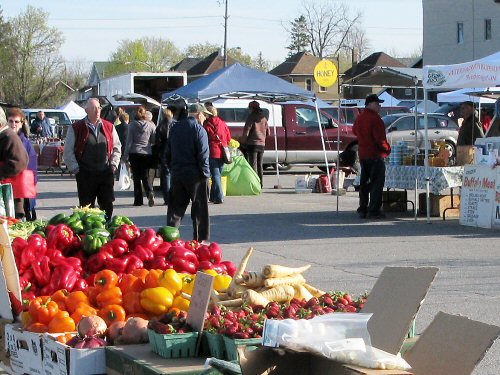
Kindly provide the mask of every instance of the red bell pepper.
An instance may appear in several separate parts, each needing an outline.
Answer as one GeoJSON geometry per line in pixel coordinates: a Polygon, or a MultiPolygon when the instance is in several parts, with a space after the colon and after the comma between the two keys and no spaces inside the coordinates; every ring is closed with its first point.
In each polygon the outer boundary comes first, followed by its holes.
{"type": "Polygon", "coordinates": [[[48,247],[46,239],[39,234],[32,234],[27,240],[27,245],[35,249],[35,253],[40,256],[45,255],[46,252],[48,247]]]}
{"type": "Polygon", "coordinates": [[[213,263],[207,260],[203,260],[199,262],[199,264],[197,268],[199,270],[206,270],[213,269],[214,267],[213,263]]]}
{"type": "Polygon", "coordinates": [[[20,259],[19,270],[22,274],[26,269],[30,268],[33,263],[39,258],[35,247],[27,246],[23,251],[20,259]]]}
{"type": "Polygon", "coordinates": [[[88,289],[89,285],[86,279],[80,278],[75,282],[72,292],[73,291],[84,291],[84,292],[88,289]]]}
{"type": "Polygon", "coordinates": [[[154,258],[154,254],[153,253],[148,247],[140,245],[141,244],[136,244],[132,253],[130,253],[134,255],[144,262],[150,260],[154,258]]]}
{"type": "Polygon", "coordinates": [[[144,268],[144,264],[142,260],[136,256],[132,254],[130,254],[125,257],[127,263],[126,272],[128,274],[137,269],[141,269],[144,268]]]}
{"type": "Polygon", "coordinates": [[[192,251],[186,248],[178,246],[172,246],[169,250],[167,254],[167,258],[170,262],[171,261],[176,258],[185,259],[193,263],[197,266],[198,264],[198,259],[195,253],[192,251]]]}
{"type": "Polygon", "coordinates": [[[159,246],[154,252],[155,256],[165,256],[168,254],[168,250],[172,247],[171,243],[167,242],[163,242],[163,243],[159,245],[159,246]]]}
{"type": "Polygon", "coordinates": [[[160,255],[156,255],[153,259],[146,262],[145,263],[146,268],[151,269],[158,269],[165,270],[173,268],[172,264],[167,261],[165,256],[160,255]]]}
{"type": "Polygon", "coordinates": [[[172,264],[173,268],[176,272],[183,273],[195,274],[197,270],[195,263],[191,262],[186,259],[180,258],[174,258],[169,262],[172,264]]]}
{"type": "Polygon", "coordinates": [[[157,234],[155,230],[151,228],[148,228],[142,232],[139,237],[135,240],[134,245],[135,246],[140,245],[154,252],[160,245],[164,242],[162,237],[158,235],[157,234]]]}
{"type": "Polygon", "coordinates": [[[82,264],[80,259],[76,257],[59,257],[52,260],[51,259],[51,264],[55,267],[62,265],[68,266],[72,267],[80,276],[83,273],[82,264]]]}
{"type": "Polygon", "coordinates": [[[123,273],[126,271],[128,262],[129,261],[128,257],[131,255],[127,255],[127,256],[119,258],[107,258],[104,262],[105,268],[113,271],[118,274],[123,273]]]}
{"type": "Polygon", "coordinates": [[[216,263],[218,264],[213,264],[213,269],[219,274],[227,274],[227,269],[225,264],[221,263],[216,263]]]}
{"type": "Polygon", "coordinates": [[[49,232],[47,240],[47,244],[48,248],[54,248],[60,250],[64,253],[69,250],[71,245],[73,244],[73,240],[74,234],[71,228],[64,224],[58,224],[49,232]]]}
{"type": "Polygon", "coordinates": [[[49,261],[50,261],[48,257],[44,255],[39,260],[32,263],[32,267],[37,285],[40,287],[42,287],[50,283],[51,277],[51,270],[49,265],[49,261]]]}
{"type": "Polygon", "coordinates": [[[35,278],[33,270],[31,268],[26,270],[21,274],[20,272],[22,278],[28,281],[29,283],[34,284],[35,280],[35,278]]]}
{"type": "Polygon", "coordinates": [[[197,254],[200,261],[205,260],[207,260],[215,264],[220,263],[222,260],[222,251],[218,244],[214,242],[213,241],[210,245],[206,246],[207,245],[202,245],[198,250],[197,254]]]}
{"type": "Polygon", "coordinates": [[[192,240],[190,241],[186,241],[184,245],[187,249],[191,250],[196,253],[196,252],[202,245],[201,243],[196,240],[192,240]]]}
{"type": "Polygon", "coordinates": [[[106,243],[105,245],[101,247],[101,251],[103,250],[113,255],[113,257],[119,257],[129,252],[129,246],[127,242],[123,239],[119,238],[116,238],[106,243]]]}
{"type": "Polygon", "coordinates": [[[176,240],[170,242],[172,246],[179,246],[184,247],[185,243],[186,242],[180,239],[176,239],[176,240]]]}
{"type": "Polygon", "coordinates": [[[22,252],[26,247],[29,244],[26,240],[21,237],[17,237],[13,239],[12,244],[11,244],[16,261],[16,263],[19,262],[22,256],[22,252]]]}
{"type": "Polygon", "coordinates": [[[140,229],[135,225],[121,224],[116,230],[114,236],[114,238],[119,238],[124,240],[128,243],[134,242],[133,241],[137,238],[138,238],[141,233],[140,234],[140,229]]]}
{"type": "Polygon", "coordinates": [[[95,273],[105,268],[106,266],[106,260],[114,258],[112,254],[105,250],[106,249],[101,248],[101,250],[97,253],[92,255],[87,259],[86,266],[86,270],[91,273],[95,273]]]}
{"type": "Polygon", "coordinates": [[[94,285],[94,282],[96,277],[96,273],[94,273],[90,274],[90,275],[85,278],[87,279],[85,279],[88,285],[94,285]]]}
{"type": "Polygon", "coordinates": [[[226,267],[227,273],[233,278],[237,271],[237,267],[233,262],[229,261],[222,261],[221,264],[224,264],[226,267]]]}
{"type": "Polygon", "coordinates": [[[78,275],[73,268],[73,267],[65,265],[60,265],[54,269],[49,283],[48,288],[51,294],[58,290],[62,289],[66,289],[69,293],[72,291],[75,284],[78,279],[78,275]]]}

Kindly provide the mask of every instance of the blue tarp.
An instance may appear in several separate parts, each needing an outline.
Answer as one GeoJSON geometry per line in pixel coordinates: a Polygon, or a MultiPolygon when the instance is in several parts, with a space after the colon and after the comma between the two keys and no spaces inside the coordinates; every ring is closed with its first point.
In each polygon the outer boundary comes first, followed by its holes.
{"type": "Polygon", "coordinates": [[[162,94],[162,101],[173,95],[178,95],[190,101],[200,100],[201,101],[212,100],[216,98],[250,98],[255,99],[260,98],[264,100],[285,100],[312,99],[315,95],[314,93],[303,89],[280,78],[270,74],[237,63],[198,79],[189,84],[173,91],[162,94]]]}

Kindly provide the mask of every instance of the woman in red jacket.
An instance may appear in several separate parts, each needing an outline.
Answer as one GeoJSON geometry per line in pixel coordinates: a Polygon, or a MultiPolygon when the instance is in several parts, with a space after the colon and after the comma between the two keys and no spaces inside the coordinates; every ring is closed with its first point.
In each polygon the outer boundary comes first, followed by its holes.
{"type": "Polygon", "coordinates": [[[209,164],[212,182],[209,198],[210,202],[217,204],[223,203],[224,197],[222,186],[222,172],[224,164],[222,157],[222,147],[228,145],[231,139],[231,135],[227,125],[218,115],[217,109],[211,105],[207,105],[206,108],[212,115],[205,121],[203,125],[208,134],[210,154],[209,164]]]}

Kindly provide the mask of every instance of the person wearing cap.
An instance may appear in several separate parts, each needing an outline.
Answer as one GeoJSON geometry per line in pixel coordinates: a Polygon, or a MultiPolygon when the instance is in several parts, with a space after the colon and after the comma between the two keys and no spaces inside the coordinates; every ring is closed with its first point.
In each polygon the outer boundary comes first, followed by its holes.
{"type": "MultiPolygon", "coordinates": [[[[5,113],[0,106],[0,182],[6,178],[11,178],[18,175],[27,168],[29,160],[28,154],[19,136],[8,125],[5,113]]],[[[16,200],[14,209],[16,214],[24,213],[24,205],[22,200],[16,200]]]]}
{"type": "Polygon", "coordinates": [[[358,142],[358,151],[361,167],[361,171],[359,193],[359,207],[357,211],[361,218],[380,219],[385,218],[385,215],[381,212],[383,188],[385,183],[385,164],[384,159],[391,153],[391,148],[386,138],[385,126],[379,114],[381,105],[384,101],[378,98],[374,93],[366,97],[365,102],[365,109],[357,117],[353,126],[353,133],[357,136],[358,142]]]}
{"type": "Polygon", "coordinates": [[[191,217],[193,225],[193,239],[199,241],[208,241],[210,236],[210,225],[208,207],[208,180],[210,176],[209,161],[209,146],[207,133],[202,126],[206,118],[210,114],[204,106],[198,103],[189,106],[187,118],[180,110],[178,114],[178,121],[174,123],[170,131],[165,152],[165,159],[171,173],[171,182],[167,213],[167,226],[179,227],[189,204],[191,201],[191,217]]]}
{"type": "Polygon", "coordinates": [[[474,105],[472,101],[466,101],[461,104],[460,108],[463,121],[459,131],[457,142],[457,146],[473,146],[477,138],[483,138],[484,134],[482,125],[479,120],[479,117],[477,113],[474,109],[474,105]]]}
{"type": "Polygon", "coordinates": [[[215,204],[219,204],[223,203],[224,199],[222,184],[222,174],[224,163],[222,156],[222,150],[223,146],[228,146],[231,139],[230,131],[225,121],[218,116],[217,108],[212,105],[204,105],[211,114],[205,121],[203,125],[207,133],[209,141],[210,155],[209,163],[211,175],[212,183],[209,196],[209,201],[215,204]]]}
{"type": "Polygon", "coordinates": [[[245,152],[245,156],[248,162],[259,176],[262,189],[263,183],[263,157],[265,146],[266,137],[270,134],[267,118],[265,116],[263,111],[260,107],[260,104],[256,101],[250,101],[248,108],[250,112],[245,123],[241,140],[241,143],[245,152]]]}

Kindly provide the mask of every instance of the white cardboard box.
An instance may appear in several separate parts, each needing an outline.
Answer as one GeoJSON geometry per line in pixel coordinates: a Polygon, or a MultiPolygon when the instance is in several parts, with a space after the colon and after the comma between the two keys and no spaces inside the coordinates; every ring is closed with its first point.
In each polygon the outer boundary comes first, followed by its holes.
{"type": "Polygon", "coordinates": [[[10,366],[13,371],[21,374],[40,375],[44,374],[43,370],[42,349],[42,342],[40,334],[21,330],[20,324],[9,324],[5,326],[5,331],[6,349],[9,353],[10,359],[10,366]]]}
{"type": "Polygon", "coordinates": [[[105,347],[90,349],[75,349],[56,341],[53,336],[46,334],[43,337],[43,366],[45,375],[87,375],[106,374],[105,347]]]}

